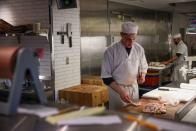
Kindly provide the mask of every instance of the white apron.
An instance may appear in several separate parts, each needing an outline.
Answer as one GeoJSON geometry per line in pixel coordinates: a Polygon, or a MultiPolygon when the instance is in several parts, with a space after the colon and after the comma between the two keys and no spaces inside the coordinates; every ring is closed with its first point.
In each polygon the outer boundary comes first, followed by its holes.
{"type": "Polygon", "coordinates": [[[174,65],[174,68],[172,74],[172,81],[176,83],[180,83],[178,84],[182,83],[186,83],[187,82],[184,76],[183,77],[183,73],[184,72],[180,71],[182,67],[187,67],[185,63],[184,65],[174,65]]]}
{"type": "MultiPolygon", "coordinates": [[[[117,110],[118,109],[122,108],[122,107],[127,105],[127,103],[123,102],[118,94],[110,87],[109,88],[109,109],[117,110]]],[[[139,91],[138,86],[139,85],[135,84],[131,86],[123,86],[124,90],[128,92],[130,97],[131,97],[133,102],[138,102],[139,100],[139,91]]]]}
{"type": "MultiPolygon", "coordinates": [[[[139,94],[137,81],[137,77],[139,69],[140,60],[139,55],[138,56],[136,49],[135,51],[134,45],[131,50],[130,55],[127,54],[127,58],[118,66],[112,74],[117,83],[121,85],[126,92],[128,92],[128,93],[134,102],[137,102],[139,99],[139,94]]],[[[126,105],[128,103],[124,103],[121,99],[119,95],[114,90],[109,87],[109,107],[111,109],[117,109],[121,107],[126,105]]]]}

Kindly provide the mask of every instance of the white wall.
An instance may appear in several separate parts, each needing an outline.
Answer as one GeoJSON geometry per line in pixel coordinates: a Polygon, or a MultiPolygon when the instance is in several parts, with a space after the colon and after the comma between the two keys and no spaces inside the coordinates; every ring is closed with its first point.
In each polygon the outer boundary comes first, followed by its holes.
{"type": "MultiPolygon", "coordinates": [[[[49,17],[48,4],[48,0],[0,0],[0,19],[2,19],[15,26],[25,24],[31,24],[39,22],[41,23],[41,28],[48,28],[49,26],[49,17]]],[[[44,48],[45,54],[43,59],[41,59],[40,64],[40,74],[46,76],[51,76],[51,61],[50,50],[50,46],[48,42],[43,42],[41,36],[40,38],[36,37],[36,39],[24,37],[25,38],[29,39],[28,42],[30,43],[22,43],[23,46],[33,48],[44,48]]],[[[3,38],[0,39],[0,44],[6,43],[6,42],[3,41],[3,38]]],[[[12,41],[11,39],[6,39],[7,42],[8,43],[12,41]]]]}
{"type": "Polygon", "coordinates": [[[58,90],[76,85],[80,84],[80,35],[80,12],[79,3],[78,4],[78,8],[64,9],[60,9],[62,10],[57,9],[56,0],[53,0],[53,45],[54,59],[55,79],[55,85],[56,99],[58,96],[58,90]],[[67,24],[65,23],[72,23],[72,35],[73,33],[72,39],[73,45],[70,49],[67,37],[65,35],[65,43],[61,45],[61,37],[56,33],[61,30],[62,26],[67,24]],[[66,64],[66,57],[70,58],[69,59],[69,64],[66,64]]]}

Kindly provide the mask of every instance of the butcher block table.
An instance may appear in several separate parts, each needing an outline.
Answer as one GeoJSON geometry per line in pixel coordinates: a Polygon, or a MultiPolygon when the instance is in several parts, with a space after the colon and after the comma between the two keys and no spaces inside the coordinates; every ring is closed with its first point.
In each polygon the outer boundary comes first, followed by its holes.
{"type": "Polygon", "coordinates": [[[108,97],[108,91],[106,87],[105,86],[91,85],[86,84],[82,84],[80,85],[79,85],[68,88],[63,89],[59,91],[59,98],[60,100],[63,99],[66,101],[67,101],[72,104],[76,104],[81,106],[85,105],[86,106],[96,106],[103,105],[108,102],[109,98],[108,97]]]}
{"type": "Polygon", "coordinates": [[[172,106],[166,105],[167,110],[166,114],[155,114],[143,113],[142,111],[145,105],[149,103],[159,102],[157,101],[159,100],[148,99],[142,98],[141,100],[140,98],[141,106],[136,107],[131,105],[126,106],[121,109],[120,110],[120,111],[125,112],[141,113],[148,115],[154,116],[155,117],[167,119],[172,119],[172,121],[175,117],[175,113],[178,112],[176,111],[183,107],[183,105],[186,103],[181,103],[174,107],[175,106],[172,106]]]}
{"type": "Polygon", "coordinates": [[[100,76],[88,75],[82,75],[81,78],[81,83],[83,84],[94,85],[105,86],[105,85],[102,80],[100,76]]]}

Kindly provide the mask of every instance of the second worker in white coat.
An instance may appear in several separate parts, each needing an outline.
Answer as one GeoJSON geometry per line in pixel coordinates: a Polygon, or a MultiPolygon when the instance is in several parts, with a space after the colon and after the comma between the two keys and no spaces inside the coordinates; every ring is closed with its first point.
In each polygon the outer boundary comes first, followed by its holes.
{"type": "Polygon", "coordinates": [[[142,46],[141,46],[135,41],[138,30],[138,26],[133,22],[126,22],[122,24],[121,31],[120,36],[121,34],[121,40],[117,43],[107,48],[107,49],[104,54],[104,59],[103,59],[101,76],[105,84],[109,86],[109,108],[112,109],[118,109],[127,104],[133,103],[137,103],[139,100],[139,94],[138,83],[142,84],[141,83],[145,82],[145,74],[146,76],[148,66],[147,63],[144,50],[142,46]]]}
{"type": "Polygon", "coordinates": [[[186,60],[185,62],[185,57],[188,56],[188,52],[187,45],[183,42],[182,37],[180,33],[178,33],[173,36],[172,52],[172,56],[169,60],[162,62],[162,63],[166,65],[172,63],[174,68],[172,74],[172,80],[175,84],[176,83],[180,84],[182,82],[186,82],[185,78],[183,76],[181,71],[180,73],[180,69],[183,67],[186,67],[187,65],[186,60]]]}

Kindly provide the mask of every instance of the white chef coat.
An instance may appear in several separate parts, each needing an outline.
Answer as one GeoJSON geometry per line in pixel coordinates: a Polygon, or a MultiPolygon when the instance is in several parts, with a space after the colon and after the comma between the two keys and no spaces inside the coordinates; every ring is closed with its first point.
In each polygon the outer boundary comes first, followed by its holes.
{"type": "Polygon", "coordinates": [[[172,80],[174,81],[178,81],[182,82],[184,81],[183,78],[184,79],[181,74],[180,75],[179,69],[184,66],[186,66],[185,57],[186,56],[188,56],[188,50],[186,44],[183,44],[185,43],[181,40],[177,45],[173,44],[172,49],[172,56],[176,56],[176,53],[182,54],[181,55],[174,63],[174,70],[172,76],[172,80]],[[182,77],[183,79],[181,79],[182,77]]]}
{"type": "MultiPolygon", "coordinates": [[[[106,78],[113,77],[113,78],[116,82],[124,87],[129,93],[133,100],[139,99],[138,87],[137,80],[138,73],[142,72],[146,74],[147,70],[148,67],[145,55],[144,50],[138,43],[134,42],[130,53],[129,56],[124,46],[121,42],[118,42],[107,49],[104,54],[104,59],[103,59],[101,76],[102,78],[106,78]]],[[[114,105],[111,101],[114,101],[111,99],[115,99],[115,102],[117,105],[117,103],[121,103],[121,105],[125,105],[124,104],[119,97],[116,99],[113,97],[116,96],[120,97],[119,96],[118,94],[110,93],[110,103],[114,105]],[[117,102],[117,100],[119,101],[121,102],[117,102]]],[[[111,91],[109,92],[113,92],[115,91],[111,91]]]]}
{"type": "Polygon", "coordinates": [[[0,79],[0,85],[3,87],[10,88],[12,83],[11,80],[7,79],[0,79]]]}
{"type": "Polygon", "coordinates": [[[182,66],[185,62],[185,58],[184,60],[185,56],[188,56],[188,50],[186,44],[183,44],[185,43],[181,40],[177,45],[173,44],[172,49],[172,56],[176,56],[176,52],[177,53],[181,54],[180,59],[179,57],[177,61],[176,62],[176,63],[178,66],[182,66]]]}

